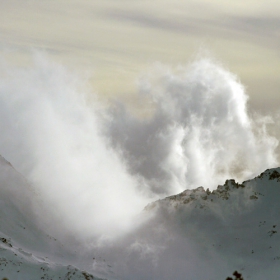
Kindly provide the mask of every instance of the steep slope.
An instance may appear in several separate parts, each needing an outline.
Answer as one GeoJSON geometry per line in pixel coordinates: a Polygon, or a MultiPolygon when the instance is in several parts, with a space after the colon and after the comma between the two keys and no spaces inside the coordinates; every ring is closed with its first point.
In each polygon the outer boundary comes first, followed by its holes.
{"type": "Polygon", "coordinates": [[[28,183],[23,176],[16,171],[4,158],[0,156],[0,278],[5,277],[9,279],[26,279],[30,280],[47,279],[98,279],[92,275],[73,266],[75,257],[73,253],[65,247],[58,240],[42,231],[36,224],[37,218],[33,208],[37,195],[34,189],[28,183]]]}
{"type": "Polygon", "coordinates": [[[277,280],[280,274],[280,202],[280,168],[266,170],[259,177],[240,183],[228,179],[224,185],[218,186],[216,190],[210,191],[200,187],[150,203],[139,216],[140,223],[130,232],[116,240],[106,241],[97,245],[88,243],[83,245],[90,249],[83,255],[68,247],[69,243],[51,236],[38,225],[39,216],[35,212],[40,196],[28,182],[4,158],[0,157],[0,278],[32,280],[43,279],[99,279],[92,275],[108,279],[127,280],[149,279],[160,280],[174,279],[179,280],[224,280],[236,270],[242,273],[245,280],[251,279],[258,280],[268,279],[277,280]]]}
{"type": "MultiPolygon", "coordinates": [[[[146,208],[147,211],[157,212],[157,219],[161,215],[161,222],[166,221],[174,228],[189,241],[196,245],[197,250],[200,251],[202,256],[201,261],[212,263],[210,259],[215,257],[220,260],[219,268],[227,266],[233,270],[237,269],[243,272],[245,279],[278,279],[280,272],[280,200],[280,168],[276,168],[267,170],[257,177],[239,184],[233,180],[227,180],[224,185],[219,185],[215,191],[204,190],[202,186],[193,190],[187,190],[177,195],[171,196],[150,204],[146,208]],[[205,258],[203,261],[203,254],[205,258]]],[[[215,279],[210,273],[210,279],[215,279]]]]}
{"type": "Polygon", "coordinates": [[[167,280],[173,279],[180,280],[224,280],[235,271],[242,273],[244,279],[263,280],[263,279],[278,280],[280,273],[280,237],[279,233],[280,221],[280,206],[279,202],[280,192],[280,168],[266,170],[258,177],[240,184],[232,180],[227,180],[224,185],[219,186],[213,191],[205,190],[201,187],[193,190],[187,190],[181,193],[152,203],[147,206],[139,219],[146,215],[148,220],[116,243],[97,249],[98,254],[108,261],[111,270],[114,274],[109,279],[135,280],[142,279],[167,280]]]}

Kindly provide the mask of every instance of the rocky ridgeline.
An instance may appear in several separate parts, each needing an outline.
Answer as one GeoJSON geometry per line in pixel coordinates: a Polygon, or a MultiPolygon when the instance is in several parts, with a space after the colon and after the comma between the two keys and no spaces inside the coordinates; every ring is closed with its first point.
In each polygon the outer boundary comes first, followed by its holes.
{"type": "MultiPolygon", "coordinates": [[[[188,242],[203,252],[201,258],[211,252],[218,256],[228,264],[232,264],[232,269],[236,269],[244,274],[244,279],[278,279],[279,275],[280,249],[279,250],[280,238],[279,229],[280,219],[279,215],[280,211],[280,168],[268,169],[255,178],[239,183],[232,179],[226,180],[224,184],[218,186],[214,191],[206,190],[202,187],[191,190],[186,190],[176,195],[170,196],[152,203],[145,208],[146,211],[157,213],[153,227],[161,228],[157,225],[161,222],[161,226],[181,233],[186,243],[188,242]]],[[[209,262],[208,258],[205,262],[209,262]]]]}
{"type": "Polygon", "coordinates": [[[145,207],[145,210],[150,210],[161,205],[165,205],[167,204],[171,205],[176,208],[181,205],[196,203],[200,202],[202,207],[202,205],[206,204],[202,202],[208,201],[212,202],[218,198],[219,199],[228,200],[230,196],[230,192],[234,189],[245,188],[245,183],[239,184],[234,179],[226,180],[225,185],[219,185],[216,190],[210,191],[209,189],[205,190],[202,186],[195,189],[190,190],[188,189],[178,194],[170,196],[160,200],[151,203],[145,207]]]}
{"type": "Polygon", "coordinates": [[[224,185],[218,185],[217,189],[211,191],[208,189],[205,190],[203,186],[191,190],[187,189],[182,192],[151,203],[146,206],[145,209],[147,211],[160,207],[173,206],[175,209],[184,205],[192,205],[196,208],[198,207],[203,208],[212,202],[216,202],[220,200],[229,200],[232,194],[246,195],[251,200],[256,200],[263,195],[256,186],[255,182],[259,180],[264,181],[264,180],[271,181],[280,182],[280,168],[275,168],[273,169],[268,169],[253,179],[245,181],[240,184],[233,179],[226,180],[224,185]]]}

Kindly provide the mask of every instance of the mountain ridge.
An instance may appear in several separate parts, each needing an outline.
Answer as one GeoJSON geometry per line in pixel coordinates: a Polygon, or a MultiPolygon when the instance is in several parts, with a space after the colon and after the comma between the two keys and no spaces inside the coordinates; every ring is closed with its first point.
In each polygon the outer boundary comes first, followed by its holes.
{"type": "MultiPolygon", "coordinates": [[[[201,186],[195,189],[187,189],[178,194],[172,195],[156,201],[149,203],[145,208],[145,210],[149,210],[153,208],[158,204],[164,203],[168,201],[173,201],[176,203],[173,203],[175,207],[181,204],[187,204],[195,200],[204,200],[210,199],[212,202],[214,197],[223,199],[224,200],[228,200],[230,195],[230,191],[236,189],[242,188],[246,188],[246,185],[254,180],[268,178],[268,180],[277,180],[277,182],[280,182],[280,167],[274,168],[267,169],[259,175],[251,179],[244,181],[241,183],[236,182],[235,179],[227,179],[223,185],[218,185],[217,188],[211,191],[207,188],[206,190],[201,186]]],[[[256,192],[252,192],[252,194],[249,198],[252,200],[256,200],[261,194],[256,192]]]]}
{"type": "Polygon", "coordinates": [[[148,204],[141,215],[149,217],[146,221],[116,243],[108,244],[103,248],[97,246],[91,256],[87,253],[78,263],[76,254],[67,248],[59,240],[43,231],[36,224],[36,218],[32,213],[32,202],[30,196],[36,193],[23,176],[15,170],[9,162],[0,156],[0,276],[16,280],[27,279],[31,280],[44,279],[56,280],[61,279],[97,279],[136,280],[139,272],[143,279],[156,279],[167,280],[172,278],[178,280],[192,279],[201,280],[211,280],[224,279],[234,271],[240,271],[245,279],[263,280],[264,279],[277,280],[280,273],[280,237],[279,233],[280,221],[280,206],[279,202],[280,192],[280,167],[268,169],[252,179],[239,183],[232,179],[227,180],[224,184],[211,191],[202,187],[182,192],[148,204]]]}
{"type": "Polygon", "coordinates": [[[186,190],[176,195],[173,195],[149,204],[145,209],[146,211],[159,213],[163,219],[172,221],[172,226],[198,246],[205,254],[211,250],[224,259],[226,263],[232,264],[232,270],[237,270],[244,273],[244,279],[278,279],[280,272],[278,261],[280,261],[280,248],[279,250],[280,238],[279,234],[280,220],[279,216],[280,210],[279,202],[280,192],[280,168],[275,168],[267,169],[259,175],[252,179],[239,183],[233,179],[227,180],[223,185],[219,185],[215,190],[211,191],[202,187],[191,190],[186,190]]]}

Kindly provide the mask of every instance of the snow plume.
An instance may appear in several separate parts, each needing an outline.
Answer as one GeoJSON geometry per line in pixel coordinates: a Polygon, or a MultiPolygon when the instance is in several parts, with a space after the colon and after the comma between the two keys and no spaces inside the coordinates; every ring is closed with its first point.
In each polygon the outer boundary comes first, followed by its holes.
{"type": "Polygon", "coordinates": [[[266,133],[266,123],[269,118],[258,118],[253,120],[247,113],[247,96],[243,87],[236,77],[217,63],[209,59],[201,59],[174,71],[161,66],[140,81],[140,98],[147,98],[151,100],[154,113],[149,119],[141,120],[131,116],[123,104],[117,103],[112,112],[113,116],[109,134],[113,144],[123,150],[130,167],[131,173],[143,176],[153,192],[165,195],[200,186],[212,189],[224,182],[228,177],[243,180],[261,172],[264,168],[276,166],[278,162],[275,152],[278,141],[266,133]]]}
{"type": "Polygon", "coordinates": [[[41,201],[37,210],[39,217],[48,229],[57,228],[58,223],[63,230],[67,227],[84,236],[104,236],[117,235],[129,229],[132,220],[144,207],[148,201],[141,192],[138,179],[128,173],[126,165],[116,152],[109,145],[108,141],[102,134],[102,112],[97,102],[87,102],[86,93],[86,88],[75,76],[70,74],[62,67],[49,62],[43,57],[39,55],[35,58],[34,64],[31,68],[25,69],[6,68],[2,64],[0,87],[0,153],[35,186],[41,201]]]}
{"type": "Polygon", "coordinates": [[[140,219],[137,215],[151,200],[201,185],[212,188],[234,175],[240,179],[244,179],[278,163],[274,153],[278,141],[266,133],[264,121],[255,122],[248,116],[246,106],[247,97],[242,86],[233,75],[217,64],[205,59],[199,60],[176,72],[161,68],[140,82],[140,96],[151,100],[154,113],[148,118],[137,118],[130,114],[125,105],[120,103],[105,110],[98,102],[87,99],[88,91],[82,80],[69,73],[62,67],[51,62],[39,55],[35,59],[33,66],[26,68],[15,68],[2,64],[0,86],[0,153],[33,184],[41,201],[36,209],[38,217],[48,230],[69,229],[78,236],[103,238],[117,236],[135,227],[135,222],[140,219]]]}

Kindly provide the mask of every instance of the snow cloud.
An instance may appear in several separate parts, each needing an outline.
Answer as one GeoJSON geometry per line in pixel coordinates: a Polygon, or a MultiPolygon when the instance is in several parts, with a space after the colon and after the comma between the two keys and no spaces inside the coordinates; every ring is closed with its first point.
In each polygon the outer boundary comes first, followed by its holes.
{"type": "MultiPolygon", "coordinates": [[[[65,228],[84,238],[96,237],[101,240],[130,231],[141,218],[137,215],[150,201],[190,188],[195,188],[202,185],[213,189],[227,178],[233,177],[242,180],[247,178],[277,164],[275,149],[278,143],[276,139],[267,134],[265,119],[253,120],[247,113],[247,95],[237,78],[217,63],[207,59],[201,59],[174,71],[162,66],[158,67],[139,81],[139,97],[149,101],[154,113],[146,118],[137,118],[119,101],[109,108],[103,106],[93,98],[87,98],[90,94],[83,80],[41,55],[36,55],[32,66],[28,68],[16,68],[1,64],[0,97],[0,153],[32,183],[41,198],[37,211],[42,224],[49,230],[57,230],[57,224],[61,224],[62,232],[65,228]]],[[[141,243],[135,243],[133,250],[148,248],[141,243]]]]}
{"type": "Polygon", "coordinates": [[[109,131],[112,144],[121,149],[128,161],[131,172],[144,177],[153,192],[166,195],[178,192],[188,188],[195,188],[201,185],[211,189],[216,188],[218,183],[223,183],[225,179],[233,177],[242,180],[257,174],[267,167],[277,166],[277,158],[275,152],[278,141],[266,133],[266,123],[269,118],[258,118],[252,119],[247,112],[247,96],[243,87],[236,77],[217,63],[209,59],[200,59],[187,66],[173,71],[169,68],[160,66],[140,81],[140,97],[150,99],[155,112],[150,119],[140,120],[132,116],[123,104],[117,104],[112,112],[113,116],[109,131]]]}
{"type": "Polygon", "coordinates": [[[140,212],[148,201],[141,193],[138,179],[130,175],[123,160],[110,146],[107,139],[102,135],[101,120],[101,112],[98,104],[94,102],[89,106],[86,101],[86,90],[77,79],[60,66],[53,64],[40,56],[35,58],[34,66],[29,69],[14,69],[1,68],[2,78],[0,84],[0,112],[1,116],[0,126],[1,130],[0,153],[35,186],[43,201],[38,210],[42,219],[47,227],[52,227],[54,221],[73,229],[82,235],[99,236],[117,234],[129,228],[132,217],[140,212]]]}

